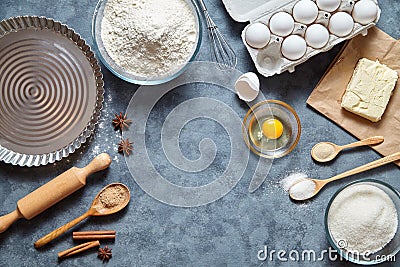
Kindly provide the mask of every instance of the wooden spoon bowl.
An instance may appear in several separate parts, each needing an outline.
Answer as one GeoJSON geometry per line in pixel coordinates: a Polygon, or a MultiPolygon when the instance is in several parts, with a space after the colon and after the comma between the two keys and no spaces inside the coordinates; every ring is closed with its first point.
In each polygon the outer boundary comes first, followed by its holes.
{"type": "Polygon", "coordinates": [[[89,210],[93,209],[94,210],[91,215],[92,216],[100,216],[109,215],[117,212],[121,210],[127,206],[130,200],[130,192],[129,188],[125,185],[121,183],[114,183],[110,184],[105,187],[98,193],[93,201],[89,210]],[[101,199],[103,199],[101,197],[104,192],[108,190],[113,187],[122,189],[120,191],[122,199],[123,200],[116,205],[115,205],[108,207],[102,203],[101,199]]]}
{"type": "Polygon", "coordinates": [[[333,160],[338,154],[338,153],[344,149],[361,146],[369,145],[373,145],[381,143],[385,140],[383,136],[375,136],[373,137],[367,138],[353,143],[341,146],[335,144],[330,142],[322,142],[318,143],[313,147],[311,151],[311,155],[313,159],[319,162],[327,162],[333,160]]]}

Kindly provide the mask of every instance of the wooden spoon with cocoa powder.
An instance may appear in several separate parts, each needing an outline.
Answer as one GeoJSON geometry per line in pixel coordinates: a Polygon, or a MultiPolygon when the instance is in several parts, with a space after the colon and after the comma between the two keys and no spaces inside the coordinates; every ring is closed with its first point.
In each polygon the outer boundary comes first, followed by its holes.
{"type": "Polygon", "coordinates": [[[90,207],[88,211],[79,217],[66,224],[62,226],[38,240],[34,244],[35,248],[41,247],[45,245],[59,236],[83,220],[90,216],[103,216],[112,214],[117,212],[121,210],[126,207],[130,200],[130,192],[127,186],[121,183],[112,183],[103,188],[96,196],[90,207]]]}

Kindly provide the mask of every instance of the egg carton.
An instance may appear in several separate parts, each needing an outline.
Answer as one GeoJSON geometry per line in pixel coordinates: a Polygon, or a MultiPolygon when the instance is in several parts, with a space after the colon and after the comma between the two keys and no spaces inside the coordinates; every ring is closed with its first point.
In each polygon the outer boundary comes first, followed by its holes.
{"type": "MultiPolygon", "coordinates": [[[[376,18],[373,22],[363,25],[354,21],[354,25],[352,31],[348,35],[341,37],[335,35],[329,32],[329,38],[327,44],[321,48],[317,49],[312,47],[307,44],[305,54],[300,58],[296,60],[291,60],[282,55],[282,44],[285,39],[293,34],[304,38],[307,28],[314,24],[320,24],[324,26],[328,29],[330,19],[333,14],[341,11],[352,15],[352,11],[356,3],[363,0],[342,0],[338,8],[331,12],[325,11],[318,8],[318,15],[315,21],[309,24],[300,23],[295,20],[293,31],[287,36],[281,36],[271,33],[269,43],[261,49],[254,48],[246,42],[245,34],[250,25],[259,22],[269,27],[269,23],[272,16],[279,12],[286,12],[292,16],[293,7],[301,0],[272,0],[268,1],[264,0],[255,0],[251,1],[239,0],[222,0],[228,12],[233,19],[239,22],[251,22],[246,26],[242,32],[242,40],[246,47],[259,73],[267,77],[287,71],[294,72],[296,66],[306,61],[313,56],[331,49],[335,45],[352,38],[360,34],[364,36],[368,34],[368,29],[375,26],[380,17],[381,10],[376,0],[372,0],[377,6],[377,11],[376,18]]],[[[317,0],[309,0],[315,3],[317,0]]]]}

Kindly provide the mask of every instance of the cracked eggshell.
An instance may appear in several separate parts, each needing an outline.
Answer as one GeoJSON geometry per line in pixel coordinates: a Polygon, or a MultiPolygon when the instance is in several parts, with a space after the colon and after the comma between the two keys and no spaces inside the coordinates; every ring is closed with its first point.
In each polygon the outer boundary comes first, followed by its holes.
{"type": "Polygon", "coordinates": [[[240,99],[249,102],[253,100],[258,96],[259,92],[260,83],[258,77],[255,73],[251,72],[249,72],[244,74],[239,77],[235,84],[235,89],[237,94],[240,99]]]}

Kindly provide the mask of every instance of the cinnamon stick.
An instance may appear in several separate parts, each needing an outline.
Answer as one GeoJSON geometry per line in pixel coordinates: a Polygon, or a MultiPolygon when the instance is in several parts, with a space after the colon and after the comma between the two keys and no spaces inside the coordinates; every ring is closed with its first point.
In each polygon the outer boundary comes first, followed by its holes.
{"type": "Polygon", "coordinates": [[[101,230],[99,231],[87,231],[73,232],[73,236],[84,235],[115,235],[116,233],[116,231],[114,230],[101,230]]]}
{"type": "Polygon", "coordinates": [[[58,258],[64,258],[69,256],[74,255],[83,251],[85,251],[91,248],[100,246],[100,242],[97,240],[95,241],[93,241],[85,243],[79,245],[66,250],[58,253],[58,258]]]}
{"type": "Polygon", "coordinates": [[[88,240],[93,239],[91,240],[110,239],[115,239],[116,235],[116,231],[106,230],[102,230],[104,231],[89,231],[77,232],[73,232],[73,240],[88,240]]]}
{"type": "Polygon", "coordinates": [[[114,235],[85,235],[81,236],[73,236],[73,240],[98,240],[111,239],[115,239],[116,236],[114,235]]]}

